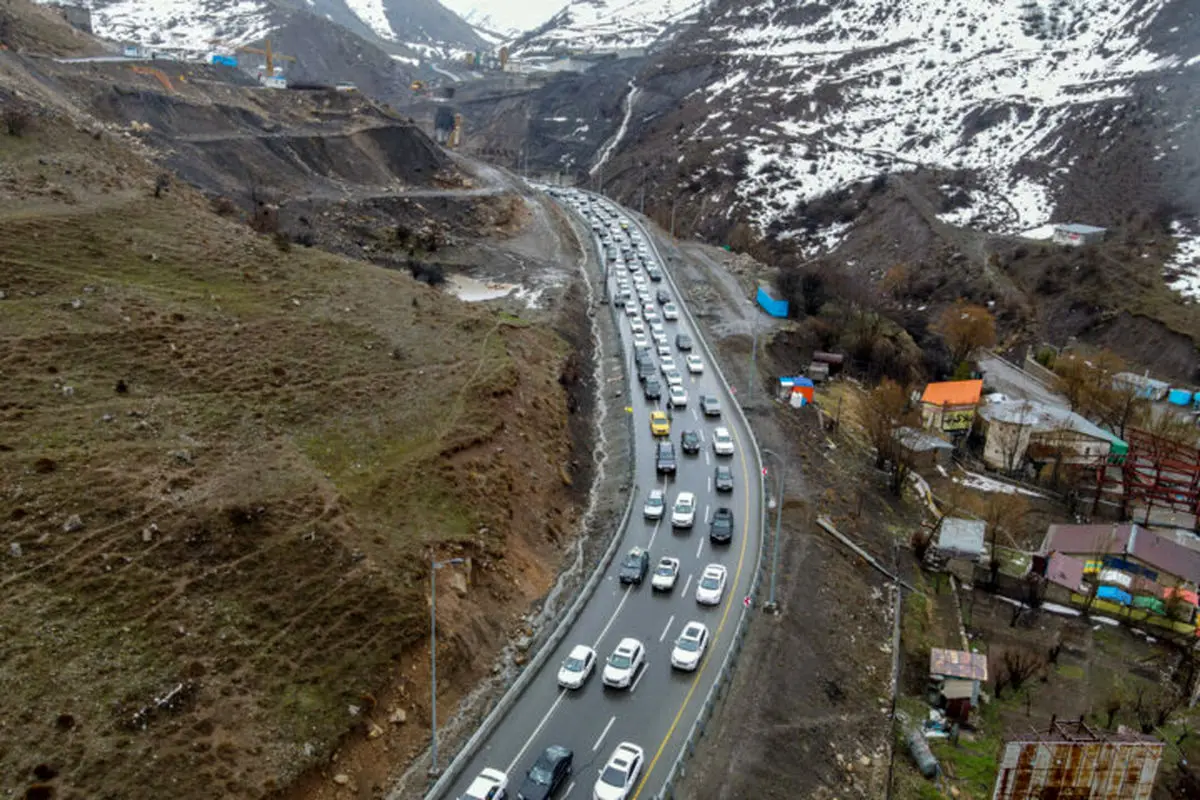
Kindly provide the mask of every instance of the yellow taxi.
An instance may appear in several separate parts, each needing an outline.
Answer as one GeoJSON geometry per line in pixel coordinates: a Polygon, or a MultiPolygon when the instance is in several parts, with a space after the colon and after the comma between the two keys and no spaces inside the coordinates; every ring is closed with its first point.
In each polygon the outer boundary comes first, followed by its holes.
{"type": "Polygon", "coordinates": [[[650,427],[653,435],[658,436],[669,436],[670,432],[670,423],[665,412],[656,410],[651,412],[650,417],[650,427]]]}

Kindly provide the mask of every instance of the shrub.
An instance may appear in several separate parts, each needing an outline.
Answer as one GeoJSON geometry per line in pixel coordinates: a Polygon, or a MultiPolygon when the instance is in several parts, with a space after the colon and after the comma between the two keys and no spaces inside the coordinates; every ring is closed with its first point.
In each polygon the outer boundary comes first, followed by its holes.
{"type": "Polygon", "coordinates": [[[32,128],[33,116],[29,109],[18,105],[4,110],[2,117],[4,127],[8,135],[18,137],[25,135],[32,128]]]}
{"type": "Polygon", "coordinates": [[[288,252],[291,250],[292,242],[291,238],[287,232],[278,229],[273,236],[273,240],[277,248],[282,252],[288,252]]]}

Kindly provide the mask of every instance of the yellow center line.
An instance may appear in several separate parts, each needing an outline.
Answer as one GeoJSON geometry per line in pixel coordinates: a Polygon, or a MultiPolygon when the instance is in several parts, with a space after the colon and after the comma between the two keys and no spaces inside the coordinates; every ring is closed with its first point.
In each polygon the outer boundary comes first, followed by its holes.
{"type": "MultiPolygon", "coordinates": [[[[690,702],[695,691],[708,666],[710,659],[706,657],[700,669],[694,677],[681,706],[630,800],[636,800],[644,788],[670,741],[690,702]]],[[[739,453],[743,475],[743,484],[746,488],[743,521],[743,534],[738,563],[735,573],[734,586],[736,587],[743,568],[750,524],[750,499],[751,493],[745,451],[737,437],[736,426],[732,426],[730,432],[739,453]]],[[[719,641],[735,598],[735,593],[731,591],[726,601],[722,617],[713,640],[719,641]]]]}

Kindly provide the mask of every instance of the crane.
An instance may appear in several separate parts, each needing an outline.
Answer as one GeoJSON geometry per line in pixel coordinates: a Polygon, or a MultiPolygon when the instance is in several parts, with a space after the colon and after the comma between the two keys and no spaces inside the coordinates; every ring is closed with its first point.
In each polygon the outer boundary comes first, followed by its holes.
{"type": "Polygon", "coordinates": [[[296,58],[292,56],[279,53],[273,50],[269,39],[264,39],[264,48],[242,47],[238,47],[235,52],[260,55],[264,57],[266,66],[265,72],[268,77],[274,76],[275,70],[275,61],[288,61],[295,62],[296,58]]]}

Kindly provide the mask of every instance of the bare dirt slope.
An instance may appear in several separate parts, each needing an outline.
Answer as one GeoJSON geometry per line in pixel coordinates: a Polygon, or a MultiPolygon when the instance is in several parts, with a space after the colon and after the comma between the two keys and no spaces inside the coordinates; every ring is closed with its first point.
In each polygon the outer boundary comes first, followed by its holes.
{"type": "Polygon", "coordinates": [[[465,305],[402,274],[256,235],[240,221],[212,213],[209,201],[176,182],[155,199],[158,171],[125,137],[67,120],[55,104],[42,104],[24,136],[0,136],[0,188],[6,215],[0,227],[0,519],[0,688],[12,713],[0,730],[0,794],[14,797],[43,782],[66,798],[260,797],[285,787],[345,742],[374,736],[402,762],[425,745],[429,557],[469,557],[469,566],[439,585],[440,673],[446,709],[480,678],[532,602],[548,588],[574,521],[578,495],[567,400],[580,371],[564,338],[515,316],[465,305]]]}

